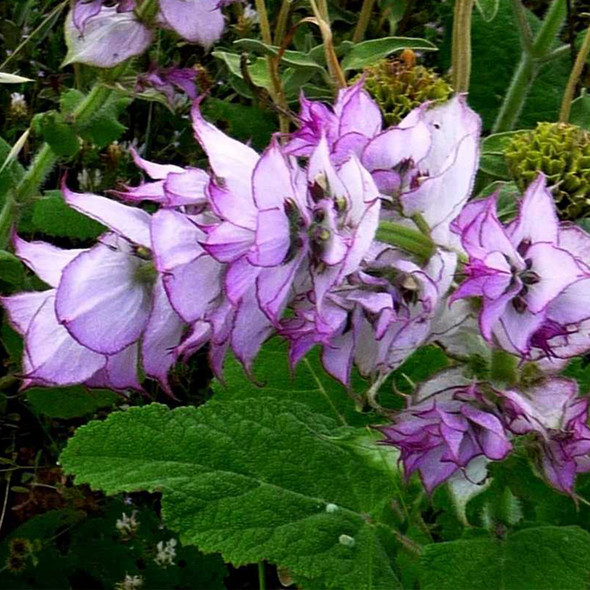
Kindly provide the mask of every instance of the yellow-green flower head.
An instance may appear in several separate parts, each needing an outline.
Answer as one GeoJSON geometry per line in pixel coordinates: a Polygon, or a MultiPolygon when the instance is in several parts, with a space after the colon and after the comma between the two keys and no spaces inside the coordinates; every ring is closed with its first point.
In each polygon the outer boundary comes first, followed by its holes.
{"type": "Polygon", "coordinates": [[[506,148],[505,153],[508,169],[522,191],[535,179],[539,171],[547,176],[549,186],[553,186],[552,192],[561,218],[573,220],[590,214],[590,133],[577,126],[564,123],[544,123],[537,124],[536,129],[515,136],[506,148]]]}
{"type": "Polygon", "coordinates": [[[414,108],[427,101],[445,102],[451,95],[453,90],[448,83],[431,69],[416,64],[415,54],[409,50],[405,50],[402,54],[400,59],[390,60],[383,60],[364,69],[365,82],[364,88],[380,106],[385,122],[389,125],[396,125],[414,108]]]}

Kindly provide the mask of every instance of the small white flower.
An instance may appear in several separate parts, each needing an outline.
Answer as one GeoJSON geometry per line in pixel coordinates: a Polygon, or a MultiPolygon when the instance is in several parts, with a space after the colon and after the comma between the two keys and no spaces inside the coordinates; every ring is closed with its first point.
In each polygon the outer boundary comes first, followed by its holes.
{"type": "Polygon", "coordinates": [[[176,549],[177,541],[175,538],[171,538],[165,545],[163,541],[160,541],[157,545],[157,554],[154,560],[159,566],[166,567],[169,565],[174,565],[174,560],[176,556],[176,549]]]}
{"type": "Polygon", "coordinates": [[[139,527],[139,523],[136,519],[137,511],[133,511],[129,517],[126,513],[123,513],[121,519],[117,519],[116,523],[116,527],[119,532],[124,539],[126,539],[134,535],[139,527]]]}
{"type": "Polygon", "coordinates": [[[138,575],[132,576],[126,575],[124,580],[122,582],[118,582],[115,586],[115,590],[139,590],[143,585],[144,581],[142,577],[138,575]]]}
{"type": "Polygon", "coordinates": [[[102,174],[99,169],[95,169],[90,173],[85,167],[77,176],[78,181],[82,190],[92,192],[101,183],[102,179],[102,174]]]}

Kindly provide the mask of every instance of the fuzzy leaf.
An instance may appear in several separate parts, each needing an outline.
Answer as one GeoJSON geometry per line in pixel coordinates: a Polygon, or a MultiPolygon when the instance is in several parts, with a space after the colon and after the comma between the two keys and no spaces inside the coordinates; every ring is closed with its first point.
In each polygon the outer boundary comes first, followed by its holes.
{"type": "Polygon", "coordinates": [[[476,5],[484,21],[488,22],[494,19],[498,11],[499,7],[500,0],[476,0],[476,5]]]}
{"type": "Polygon", "coordinates": [[[64,116],[55,111],[48,111],[42,115],[37,119],[36,123],[43,138],[50,146],[56,155],[62,157],[70,157],[76,155],[80,149],[80,141],[72,126],[65,120],[64,116]]]}
{"type": "Polygon", "coordinates": [[[392,566],[396,541],[390,529],[378,521],[391,502],[394,489],[389,468],[359,454],[346,445],[335,445],[332,439],[338,432],[339,423],[309,410],[302,404],[259,397],[241,401],[211,402],[199,407],[183,407],[172,411],[163,405],[153,404],[111,414],[105,422],[93,422],[78,429],[59,459],[66,472],[75,474],[77,484],[86,483],[109,494],[137,491],[162,492],[162,514],[166,525],[179,534],[182,544],[194,544],[206,552],[220,552],[225,559],[239,565],[264,560],[286,567],[297,577],[314,580],[314,589],[335,588],[355,590],[401,588],[392,566]]]}
{"type": "Polygon", "coordinates": [[[393,37],[385,37],[387,38],[375,39],[355,44],[342,61],[342,67],[344,71],[361,69],[371,65],[397,51],[405,49],[412,49],[422,51],[436,51],[437,47],[429,41],[417,38],[393,37]]]}
{"type": "MultiPolygon", "coordinates": [[[[269,91],[273,90],[268,67],[268,63],[266,59],[261,57],[256,57],[253,62],[248,64],[248,73],[253,83],[257,86],[262,87],[269,91]]],[[[222,51],[215,51],[211,54],[225,63],[231,73],[241,79],[243,78],[240,62],[240,55],[222,51]]]]}
{"type": "Polygon", "coordinates": [[[96,114],[89,121],[78,130],[81,136],[100,148],[105,147],[111,143],[119,139],[126,130],[126,127],[119,121],[119,117],[131,103],[133,99],[127,96],[113,94],[96,114]]]}
{"type": "Polygon", "coordinates": [[[79,213],[68,206],[61,195],[61,191],[46,191],[44,198],[34,203],[32,223],[36,229],[50,236],[59,237],[66,237],[78,239],[90,239],[95,238],[106,230],[101,224],[79,213]]]}
{"type": "Polygon", "coordinates": [[[569,120],[570,123],[581,127],[586,130],[590,130],[590,95],[588,95],[587,89],[583,87],[579,97],[572,101],[569,120]]]}
{"type": "MultiPolygon", "coordinates": [[[[266,343],[255,360],[253,374],[258,386],[248,378],[241,365],[232,357],[228,357],[224,366],[224,384],[215,381],[213,385],[216,400],[238,400],[260,395],[271,396],[278,400],[304,403],[317,414],[327,416],[343,425],[362,425],[370,422],[371,418],[358,412],[344,387],[328,375],[321,365],[319,349],[312,350],[298,365],[290,379],[286,345],[276,339],[266,343]]],[[[368,389],[368,384],[357,375],[352,387],[358,394],[368,389]]]]}
{"type": "Polygon", "coordinates": [[[559,588],[570,590],[585,590],[590,572],[590,534],[577,526],[561,527],[542,527],[525,529],[509,535],[505,540],[491,538],[462,540],[427,545],[422,556],[423,574],[421,588],[425,590],[471,590],[476,587],[488,590],[521,590],[525,589],[552,590],[559,588]]]}

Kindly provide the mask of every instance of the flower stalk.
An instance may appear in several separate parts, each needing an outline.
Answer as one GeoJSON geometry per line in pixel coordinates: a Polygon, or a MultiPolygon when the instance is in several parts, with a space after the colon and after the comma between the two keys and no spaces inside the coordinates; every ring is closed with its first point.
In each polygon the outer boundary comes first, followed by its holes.
{"type": "Polygon", "coordinates": [[[371,16],[375,0],[364,0],[356,27],[353,34],[352,41],[354,43],[358,43],[364,40],[365,35],[371,16]]]}
{"type": "Polygon", "coordinates": [[[471,24],[474,0],[456,0],[453,27],[452,74],[452,85],[457,93],[467,92],[469,88],[469,84],[471,68],[471,24]]]}
{"type": "Polygon", "coordinates": [[[562,101],[559,118],[559,121],[563,123],[568,123],[569,119],[572,101],[573,101],[577,85],[581,75],[589,53],[590,53],[590,27],[588,27],[582,45],[574,63],[562,101]]]}

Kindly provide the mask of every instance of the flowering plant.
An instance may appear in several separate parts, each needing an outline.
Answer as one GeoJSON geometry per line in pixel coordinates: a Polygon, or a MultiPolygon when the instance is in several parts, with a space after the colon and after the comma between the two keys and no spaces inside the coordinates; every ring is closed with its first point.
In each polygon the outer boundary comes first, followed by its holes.
{"type": "MultiPolygon", "coordinates": [[[[409,3],[404,16],[366,0],[352,32],[350,6],[312,0],[309,7],[248,5],[221,0],[74,0],[50,43],[65,43],[64,74],[46,73],[20,59],[18,47],[6,60],[24,71],[0,73],[0,83],[23,85],[6,96],[7,141],[0,140],[0,303],[7,375],[0,378],[0,406],[6,431],[6,498],[0,524],[12,528],[0,551],[2,587],[47,587],[44,571],[58,554],[66,557],[62,571],[48,574],[56,586],[220,588],[231,564],[225,588],[246,587],[247,564],[258,563],[258,583],[318,589],[585,588],[590,571],[589,491],[590,445],[587,356],[590,352],[590,239],[586,191],[588,98],[574,92],[590,48],[588,33],[570,74],[565,45],[554,47],[566,11],[564,0],[554,0],[534,37],[534,13],[518,1],[438,3],[434,25],[423,26],[409,3]],[[491,108],[478,94],[485,69],[478,61],[477,36],[509,30],[506,19],[519,31],[523,53],[501,105],[491,108]],[[568,80],[558,121],[536,126],[534,76],[552,59],[568,80]],[[452,48],[452,70],[445,78],[435,72],[447,66],[433,53],[445,33],[452,48]],[[420,28],[423,38],[382,35],[386,20],[391,28],[420,28]],[[5,518],[10,497],[15,518],[5,518]],[[439,29],[452,15],[454,27],[439,29]]],[[[65,3],[49,13],[40,30],[61,18],[65,3]]]]}

